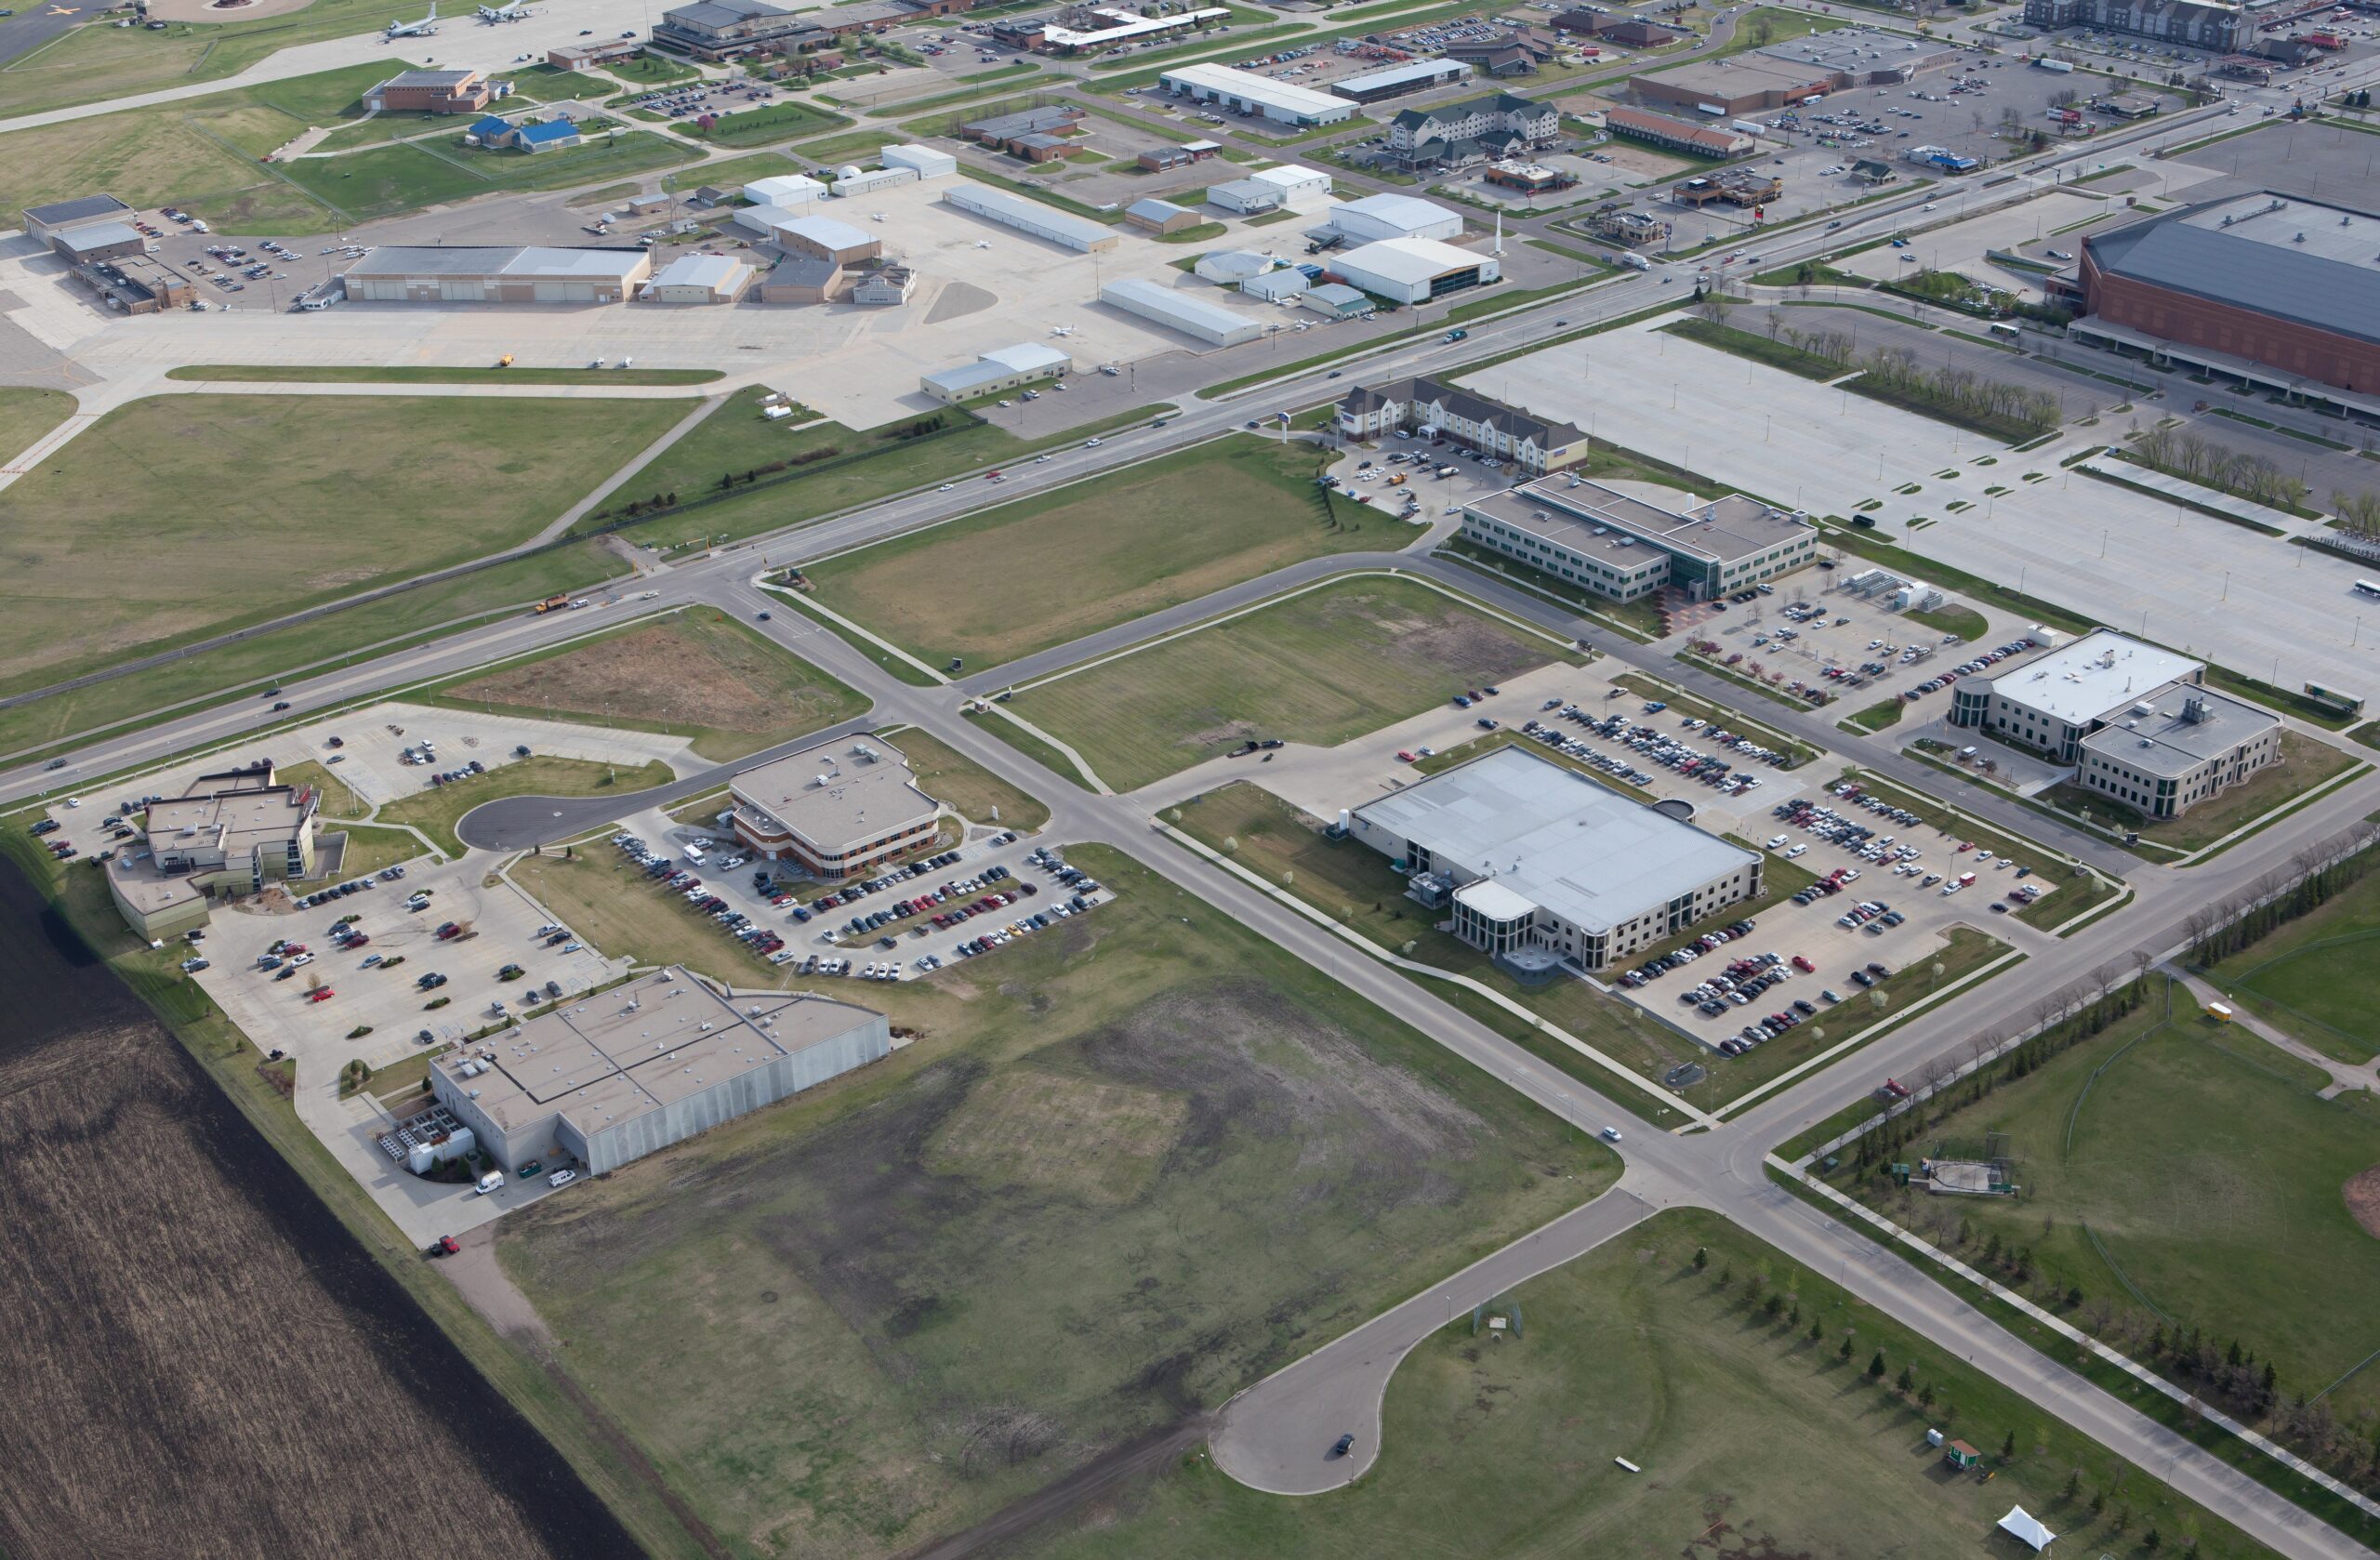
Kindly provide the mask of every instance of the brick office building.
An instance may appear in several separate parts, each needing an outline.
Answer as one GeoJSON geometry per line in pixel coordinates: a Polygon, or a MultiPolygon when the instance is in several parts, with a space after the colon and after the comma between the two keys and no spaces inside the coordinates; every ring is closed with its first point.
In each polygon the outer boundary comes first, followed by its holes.
{"type": "Polygon", "coordinates": [[[2201,203],[2083,241],[2079,279],[2086,314],[2070,330],[2075,338],[2186,366],[2254,387],[2309,395],[2368,413],[2380,410],[2380,280],[2370,261],[2380,242],[2380,213],[2268,192],[2201,203]]]}

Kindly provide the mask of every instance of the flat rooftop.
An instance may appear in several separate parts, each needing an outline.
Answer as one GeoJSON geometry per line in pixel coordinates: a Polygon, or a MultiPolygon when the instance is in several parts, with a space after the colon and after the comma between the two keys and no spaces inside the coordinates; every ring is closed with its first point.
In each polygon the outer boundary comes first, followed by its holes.
{"type": "Polygon", "coordinates": [[[1163,83],[1221,92],[1288,112],[1346,115],[1353,106],[1348,99],[1230,66],[1210,63],[1183,65],[1162,73],[1163,83]]]}
{"type": "Polygon", "coordinates": [[[55,226],[61,223],[120,216],[130,213],[133,208],[112,195],[99,193],[23,209],[22,215],[31,221],[55,226]]]}
{"type": "Polygon", "coordinates": [[[2087,259],[2101,271],[2367,341],[2380,341],[2380,212],[2268,191],[2202,203],[2085,239],[2087,259]]]}
{"type": "Polygon", "coordinates": [[[480,275],[534,278],[539,277],[625,279],[651,262],[645,251],[638,247],[455,245],[383,245],[359,260],[344,273],[350,276],[480,275]]]}
{"type": "Polygon", "coordinates": [[[2082,746],[2141,772],[2163,777],[2179,778],[2281,724],[2280,718],[2270,711],[2201,687],[2169,688],[2155,698],[2156,712],[2148,716],[2128,716],[2084,739],[2082,746]]]}
{"type": "Polygon", "coordinates": [[[1515,529],[1583,554],[1617,560],[1640,559],[1643,543],[1725,564],[1754,556],[1813,529],[1809,522],[1741,495],[1729,495],[1679,513],[1584,479],[1554,475],[1472,501],[1467,507],[1515,529]]]}
{"type": "Polygon", "coordinates": [[[1505,746],[1357,810],[1367,821],[1473,873],[1491,873],[1499,886],[1589,932],[1607,932],[1758,859],[1757,853],[1717,838],[1520,747],[1505,746]]]}
{"type": "Polygon", "coordinates": [[[560,1115],[588,1135],[686,1099],[736,1073],[753,1070],[867,1025],[878,1016],[866,1009],[801,994],[723,998],[681,969],[660,971],[529,1019],[507,1034],[439,1057],[430,1064],[507,1132],[560,1115]]]}
{"type": "Polygon", "coordinates": [[[1789,65],[1812,65],[1858,75],[1891,69],[1923,71],[1951,62],[1961,51],[1950,45],[1915,40],[1866,28],[1853,27],[1811,33],[1747,52],[1743,59],[1789,65]]]}
{"type": "Polygon", "coordinates": [[[2203,663],[2103,628],[1991,677],[1990,692],[2071,726],[2082,726],[2114,714],[2131,702],[2146,698],[2167,685],[2197,675],[2203,663]]]}
{"type": "Polygon", "coordinates": [[[730,787],[736,800],[815,844],[831,849],[892,831],[938,811],[938,803],[919,787],[905,756],[880,737],[841,739],[805,749],[734,775],[730,787]]]}

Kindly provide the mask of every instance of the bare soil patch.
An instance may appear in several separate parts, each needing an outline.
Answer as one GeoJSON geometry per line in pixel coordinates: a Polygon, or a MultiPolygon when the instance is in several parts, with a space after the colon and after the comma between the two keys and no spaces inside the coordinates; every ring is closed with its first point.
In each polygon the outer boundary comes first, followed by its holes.
{"type": "Polygon", "coordinates": [[[2347,1181],[2342,1188],[2342,1195],[2348,1210],[2359,1224],[2369,1235],[2380,1239],[2380,1166],[2374,1166],[2360,1172],[2347,1181]]]}
{"type": "Polygon", "coordinates": [[[761,690],[737,679],[734,668],[707,646],[692,644],[664,623],[596,642],[561,655],[503,670],[448,690],[453,697],[530,706],[550,703],[555,708],[584,712],[610,711],[634,719],[654,721],[667,719],[740,731],[761,731],[771,723],[774,707],[761,690]]]}
{"type": "Polygon", "coordinates": [[[1162,1091],[1026,1067],[996,1076],[976,1089],[929,1146],[929,1168],[941,1173],[960,1174],[1072,1193],[1092,1203],[1129,1202],[1156,1176],[1189,1110],[1186,1099],[1162,1091]],[[1068,1124],[1062,1134],[1049,1131],[1055,1121],[1068,1124]]]}

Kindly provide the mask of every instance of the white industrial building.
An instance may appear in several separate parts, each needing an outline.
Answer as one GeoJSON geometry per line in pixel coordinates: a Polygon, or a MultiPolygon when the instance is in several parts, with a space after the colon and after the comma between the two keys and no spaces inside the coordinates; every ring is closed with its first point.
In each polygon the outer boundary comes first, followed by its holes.
{"type": "Polygon", "coordinates": [[[1293,210],[1307,211],[1319,209],[1328,202],[1332,191],[1332,179],[1327,172],[1300,165],[1289,164],[1258,170],[1248,177],[1254,181],[1274,187],[1281,192],[1281,205],[1293,210]]]}
{"type": "Polygon", "coordinates": [[[641,300],[663,304],[718,304],[737,302],[751,285],[758,272],[743,259],[714,254],[688,254],[678,258],[650,281],[639,295],[641,300]]]}
{"type": "Polygon", "coordinates": [[[1589,972],[1605,970],[1762,891],[1763,857],[1521,747],[1506,747],[1423,779],[1356,810],[1347,818],[1349,834],[1389,858],[1408,879],[1408,895],[1429,909],[1444,911],[1453,935],[1520,972],[1549,972],[1560,964],[1589,972]]]}
{"type": "Polygon", "coordinates": [[[1119,245],[1119,236],[1100,224],[1067,215],[1028,198],[968,182],[958,182],[944,192],[942,200],[946,205],[1060,246],[1085,253],[1111,250],[1119,245]]]}
{"type": "Polygon", "coordinates": [[[625,300],[651,273],[651,256],[641,247],[458,246],[381,245],[359,260],[338,278],[345,297],[353,301],[476,303],[611,303],[625,300]]]}
{"type": "Polygon", "coordinates": [[[1467,63],[1444,58],[1414,61],[1342,79],[1331,85],[1330,93],[1358,103],[1369,103],[1419,91],[1425,91],[1471,78],[1473,68],[1467,63]]]}
{"type": "Polygon", "coordinates": [[[1264,321],[1152,280],[1134,278],[1106,284],[1101,292],[1102,302],[1158,324],[1212,346],[1226,347],[1259,338],[1264,334],[1264,321]]]}
{"type": "Polygon", "coordinates": [[[827,187],[818,180],[798,173],[770,177],[746,183],[742,188],[743,197],[757,206],[801,205],[824,198],[827,187]]]}
{"type": "Polygon", "coordinates": [[[1272,256],[1250,250],[1234,249],[1210,252],[1199,257],[1193,266],[1193,273],[1200,279],[1227,286],[1237,286],[1275,270],[1280,263],[1272,256]]]}
{"type": "Polygon", "coordinates": [[[830,192],[837,198],[852,198],[887,188],[917,181],[920,178],[915,169],[907,167],[886,167],[870,170],[852,165],[840,169],[830,192]]]}
{"type": "Polygon", "coordinates": [[[1397,302],[1414,304],[1501,279],[1499,260],[1430,239],[1394,238],[1367,244],[1329,260],[1329,269],[1350,284],[1365,292],[1397,302]]]}
{"type": "Polygon", "coordinates": [[[789,254],[800,254],[850,265],[879,257],[881,252],[881,241],[876,233],[832,218],[804,215],[781,221],[774,230],[774,241],[789,254]]]}
{"type": "Polygon", "coordinates": [[[1450,240],[1461,236],[1465,223],[1461,215],[1446,207],[1414,196],[1384,192],[1331,206],[1326,231],[1357,245],[1393,239],[1450,240]]]}
{"type": "Polygon", "coordinates": [[[1312,285],[1310,279],[1296,268],[1284,267],[1246,280],[1240,284],[1240,290],[1249,296],[1273,302],[1282,302],[1301,297],[1312,285]]]}
{"type": "Polygon", "coordinates": [[[2150,818],[2171,818],[2281,758],[2282,722],[2273,712],[2205,688],[2203,662],[2104,629],[1955,685],[1950,721],[2075,765],[2077,782],[2150,818]]]}
{"type": "Polygon", "coordinates": [[[955,175],[959,165],[957,158],[948,152],[917,144],[898,144],[883,147],[879,153],[879,160],[886,168],[902,167],[911,169],[921,181],[955,175]]]}
{"type": "Polygon", "coordinates": [[[509,1172],[533,1160],[575,1159],[587,1173],[602,1174],[881,1058],[890,1052],[889,1026],[883,1014],[806,994],[725,998],[678,967],[557,1007],[500,1035],[438,1057],[429,1068],[432,1094],[509,1172]]]}
{"type": "Polygon", "coordinates": [[[1284,203],[1284,192],[1278,185],[1250,178],[1244,178],[1211,184],[1205,192],[1208,203],[1236,215],[1254,216],[1280,209],[1284,203]]]}
{"type": "Polygon", "coordinates": [[[1197,63],[1162,72],[1159,81],[1167,91],[1277,123],[1302,127],[1342,123],[1352,117],[1356,106],[1349,100],[1236,68],[1210,63],[1197,63]]]}
{"type": "Polygon", "coordinates": [[[970,400],[1045,380],[1062,378],[1074,368],[1069,354],[1039,343],[1025,343],[983,352],[974,363],[921,377],[920,390],[945,404],[959,404],[970,400]]]}

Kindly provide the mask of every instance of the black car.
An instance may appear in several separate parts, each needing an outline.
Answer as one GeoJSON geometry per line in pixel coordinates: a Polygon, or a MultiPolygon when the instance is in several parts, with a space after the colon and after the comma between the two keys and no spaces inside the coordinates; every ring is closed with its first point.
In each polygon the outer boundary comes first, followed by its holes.
{"type": "Polygon", "coordinates": [[[1333,1458],[1342,1458],[1349,1454],[1354,1444],[1355,1438],[1352,1434],[1344,1434],[1334,1443],[1329,1455],[1333,1458]]]}

